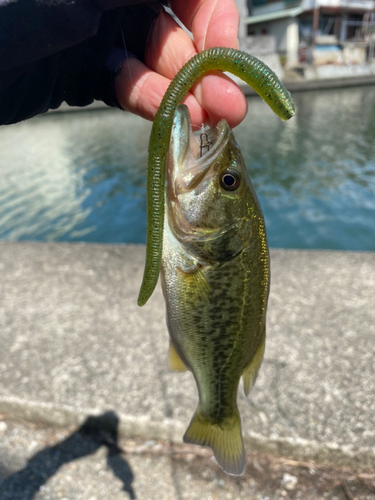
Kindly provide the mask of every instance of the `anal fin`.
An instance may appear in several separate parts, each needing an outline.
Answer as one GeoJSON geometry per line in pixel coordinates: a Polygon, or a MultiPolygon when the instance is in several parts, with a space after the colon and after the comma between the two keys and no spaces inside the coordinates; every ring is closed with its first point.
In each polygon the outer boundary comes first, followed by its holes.
{"type": "Polygon", "coordinates": [[[187,369],[186,365],[184,364],[172,343],[170,341],[168,357],[169,359],[169,366],[172,371],[181,372],[186,371],[187,369]]]}
{"type": "Polygon", "coordinates": [[[262,362],[265,349],[265,333],[264,333],[261,341],[252,359],[248,365],[247,365],[242,374],[243,380],[244,392],[246,396],[247,396],[254,385],[262,362]]]}

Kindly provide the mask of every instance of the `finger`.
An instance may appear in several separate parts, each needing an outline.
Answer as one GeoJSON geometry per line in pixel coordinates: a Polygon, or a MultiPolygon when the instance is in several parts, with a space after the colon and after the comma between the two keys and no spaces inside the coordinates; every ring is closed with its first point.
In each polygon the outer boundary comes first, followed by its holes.
{"type": "Polygon", "coordinates": [[[212,126],[216,125],[222,118],[226,119],[230,128],[234,128],[242,122],[247,113],[247,102],[243,93],[237,85],[229,78],[223,74],[218,75],[214,72],[206,75],[198,84],[193,87],[193,94],[196,99],[204,108],[208,116],[208,123],[212,126]]]}
{"type": "MultiPolygon", "coordinates": [[[[161,75],[154,72],[141,62],[133,57],[124,62],[121,69],[114,82],[114,91],[117,99],[121,107],[125,110],[149,120],[153,120],[158,109],[161,101],[170,83],[170,80],[161,75]]],[[[201,124],[207,122],[207,116],[205,112],[191,93],[188,93],[183,102],[188,106],[191,114],[193,123],[201,124]]]]}
{"type": "Polygon", "coordinates": [[[194,41],[198,51],[217,46],[221,46],[234,48],[238,48],[238,36],[239,14],[234,0],[190,0],[187,4],[178,0],[171,0],[171,7],[173,11],[182,22],[193,34],[194,41]]]}
{"type": "Polygon", "coordinates": [[[149,34],[145,52],[145,63],[154,71],[172,80],[177,73],[186,62],[192,57],[197,54],[197,50],[193,41],[190,37],[173,19],[170,15],[165,12],[161,12],[155,21],[149,34]]]}
{"type": "MultiPolygon", "coordinates": [[[[178,71],[196,52],[196,47],[191,39],[175,22],[167,13],[161,13],[156,20],[150,33],[145,56],[146,64],[154,71],[161,74],[169,79],[173,78],[178,71]]],[[[214,75],[206,76],[192,87],[191,91],[208,116],[207,122],[214,126],[222,117],[228,121],[229,126],[233,128],[239,124],[245,116],[247,111],[247,104],[242,92],[236,84],[228,77],[219,72],[214,75]]],[[[193,124],[200,126],[201,122],[195,122],[194,115],[191,110],[193,124]]]]}

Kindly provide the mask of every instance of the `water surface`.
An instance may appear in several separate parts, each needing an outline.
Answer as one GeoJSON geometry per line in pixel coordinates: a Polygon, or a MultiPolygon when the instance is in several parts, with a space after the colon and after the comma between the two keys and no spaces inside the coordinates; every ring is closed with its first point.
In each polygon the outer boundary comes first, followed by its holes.
{"type": "MultiPolygon", "coordinates": [[[[270,246],[289,248],[315,248],[353,250],[375,250],[375,87],[360,87],[349,89],[295,93],[297,115],[287,123],[280,121],[258,97],[250,98],[248,116],[235,132],[264,211],[270,246]]],[[[110,109],[104,110],[49,114],[15,125],[0,128],[0,238],[11,240],[73,241],[144,243],[146,231],[145,179],[148,142],[151,124],[129,114],[110,109]]]]}

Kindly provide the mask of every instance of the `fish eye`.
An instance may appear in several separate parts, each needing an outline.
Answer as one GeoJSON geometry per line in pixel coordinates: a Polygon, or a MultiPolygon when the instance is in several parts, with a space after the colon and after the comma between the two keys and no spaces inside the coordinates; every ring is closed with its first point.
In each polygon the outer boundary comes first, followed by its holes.
{"type": "Polygon", "coordinates": [[[238,173],[234,171],[231,171],[227,170],[222,173],[220,177],[220,186],[225,190],[229,191],[233,191],[237,189],[239,187],[240,183],[240,177],[238,173]]]}

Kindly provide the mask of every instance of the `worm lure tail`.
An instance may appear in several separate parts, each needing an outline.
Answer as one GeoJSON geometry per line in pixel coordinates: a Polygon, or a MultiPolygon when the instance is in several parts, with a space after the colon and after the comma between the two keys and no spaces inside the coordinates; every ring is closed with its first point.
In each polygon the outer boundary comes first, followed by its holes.
{"type": "Polygon", "coordinates": [[[154,120],[150,138],[149,147],[147,183],[147,232],[146,261],[143,279],[138,299],[138,305],[143,306],[151,296],[157,283],[160,269],[162,252],[165,203],[164,197],[166,160],[169,144],[174,112],[192,86],[208,71],[217,70],[227,71],[242,79],[259,94],[280,119],[287,120],[295,114],[294,104],[290,94],[272,70],[258,59],[238,50],[219,47],[201,52],[188,61],[177,74],[171,83],[164,96],[154,120]]]}

